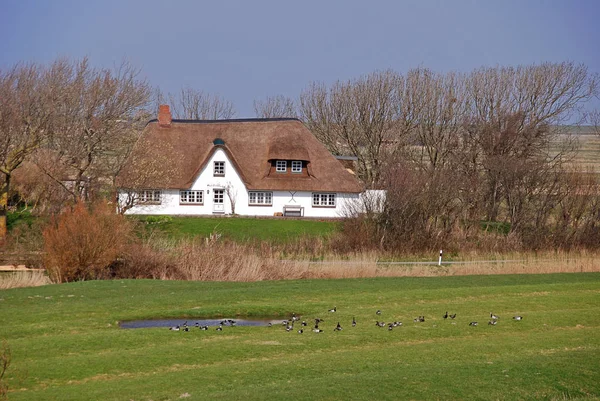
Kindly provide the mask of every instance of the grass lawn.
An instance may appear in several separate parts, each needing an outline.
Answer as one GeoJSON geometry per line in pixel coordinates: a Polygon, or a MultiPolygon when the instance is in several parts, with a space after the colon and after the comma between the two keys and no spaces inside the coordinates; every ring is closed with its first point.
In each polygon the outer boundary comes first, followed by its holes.
{"type": "Polygon", "coordinates": [[[244,283],[226,283],[129,280],[84,282],[0,291],[0,338],[6,340],[12,352],[12,363],[5,377],[10,389],[9,400],[213,400],[312,399],[329,400],[352,399],[600,399],[600,273],[577,274],[285,281],[244,283]],[[227,327],[222,330],[175,332],[162,328],[121,330],[116,322],[129,319],[185,317],[192,323],[198,317],[289,316],[294,312],[309,322],[316,317],[324,318],[323,333],[286,331],[281,327],[227,327]],[[375,327],[375,320],[402,321],[404,325],[391,330],[375,327]],[[488,326],[490,311],[500,316],[497,326],[488,326]],[[445,311],[459,315],[452,321],[441,318],[445,311]],[[413,318],[424,314],[426,322],[414,323],[413,318]],[[525,316],[520,323],[511,319],[516,313],[525,316]],[[344,329],[339,332],[332,331],[339,320],[344,329]],[[350,327],[353,316],[358,322],[357,327],[350,327]],[[467,325],[476,319],[478,327],[467,325]],[[327,311],[336,305],[336,314],[327,311]]]}
{"type": "Polygon", "coordinates": [[[152,217],[141,217],[140,220],[149,222],[143,226],[148,230],[155,229],[174,238],[184,238],[192,236],[208,237],[212,233],[217,233],[236,241],[264,241],[285,242],[296,239],[300,236],[319,237],[327,236],[337,229],[338,222],[334,221],[281,219],[268,219],[233,217],[223,218],[150,216],[152,217]]]}

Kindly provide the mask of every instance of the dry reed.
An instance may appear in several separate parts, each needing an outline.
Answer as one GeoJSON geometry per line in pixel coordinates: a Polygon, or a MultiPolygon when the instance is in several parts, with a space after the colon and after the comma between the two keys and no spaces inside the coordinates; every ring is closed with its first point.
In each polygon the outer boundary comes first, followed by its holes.
{"type": "Polygon", "coordinates": [[[308,270],[321,277],[341,278],[352,277],[422,277],[464,275],[519,274],[571,273],[580,272],[600,272],[600,254],[581,251],[569,253],[565,252],[525,253],[507,253],[491,255],[484,255],[472,254],[458,261],[446,261],[439,265],[433,260],[429,262],[378,262],[375,257],[345,260],[327,259],[321,262],[311,262],[308,270]]]}
{"type": "Polygon", "coordinates": [[[463,275],[502,274],[524,274],[578,272],[600,272],[600,263],[595,262],[599,254],[586,252],[520,253],[478,254],[472,253],[458,261],[447,261],[438,267],[437,261],[425,262],[380,262],[378,252],[369,252],[341,255],[328,255],[315,262],[313,256],[285,258],[283,253],[270,247],[257,247],[226,241],[212,241],[187,240],[179,242],[155,241],[147,244],[144,250],[135,251],[128,262],[130,271],[143,272],[152,271],[149,277],[163,279],[210,281],[253,281],[295,279],[315,279],[413,276],[417,277],[463,275]],[[151,245],[152,251],[147,250],[151,245]]]}
{"type": "Polygon", "coordinates": [[[0,274],[0,289],[20,288],[27,287],[33,287],[51,284],[51,282],[45,271],[39,270],[32,271],[21,271],[9,272],[0,274]]]}

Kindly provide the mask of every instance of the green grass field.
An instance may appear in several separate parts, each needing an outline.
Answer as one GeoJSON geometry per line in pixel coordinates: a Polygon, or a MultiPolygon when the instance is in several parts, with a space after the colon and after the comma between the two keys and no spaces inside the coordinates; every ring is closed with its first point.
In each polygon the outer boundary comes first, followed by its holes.
{"type": "Polygon", "coordinates": [[[284,281],[245,283],[225,283],[134,280],[84,282],[0,291],[0,338],[6,340],[12,352],[12,363],[5,377],[10,389],[9,400],[254,400],[287,398],[331,400],[350,399],[550,399],[600,399],[600,273],[578,274],[284,281]],[[281,327],[227,327],[223,330],[173,332],[165,328],[121,330],[116,322],[129,319],[185,317],[191,322],[202,317],[289,317],[293,311],[309,322],[316,317],[324,318],[323,333],[286,331],[281,327]],[[391,331],[375,326],[375,320],[402,321],[404,325],[391,331]],[[497,326],[488,326],[490,311],[500,316],[497,326]],[[454,321],[441,318],[445,311],[459,314],[454,321]],[[422,324],[412,322],[420,314],[427,318],[422,324]],[[516,313],[525,316],[521,323],[511,319],[516,313]],[[339,332],[332,331],[339,320],[344,329],[339,332]],[[469,321],[479,321],[479,327],[469,327],[469,321]],[[350,323],[355,315],[358,325],[353,328],[350,323]],[[337,305],[336,314],[327,310],[337,305]]]}
{"type": "Polygon", "coordinates": [[[200,217],[179,217],[152,216],[139,218],[143,222],[148,220],[149,224],[144,224],[146,231],[155,229],[173,238],[185,238],[193,236],[207,237],[212,233],[218,233],[225,237],[239,242],[252,241],[263,241],[286,242],[296,239],[300,236],[317,237],[324,237],[335,231],[339,223],[335,221],[280,219],[266,219],[235,217],[220,218],[200,217]]]}

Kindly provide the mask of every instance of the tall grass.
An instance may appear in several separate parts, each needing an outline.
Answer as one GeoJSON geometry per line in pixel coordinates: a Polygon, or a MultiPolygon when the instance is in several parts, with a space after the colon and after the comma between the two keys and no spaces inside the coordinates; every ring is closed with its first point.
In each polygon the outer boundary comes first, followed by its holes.
{"type": "Polygon", "coordinates": [[[50,284],[51,282],[49,278],[44,271],[38,270],[32,271],[20,271],[0,273],[0,290],[14,288],[35,287],[50,284]]]}
{"type": "Polygon", "coordinates": [[[422,256],[410,256],[404,261],[395,261],[375,251],[341,255],[323,254],[316,259],[313,254],[291,253],[289,247],[280,248],[263,245],[261,248],[229,241],[191,239],[175,241],[162,239],[148,242],[124,259],[114,276],[125,277],[205,281],[253,281],[295,279],[385,277],[413,276],[418,277],[432,276],[537,273],[592,272],[600,271],[599,254],[586,252],[572,253],[556,252],[538,253],[482,254],[472,253],[459,261],[447,261],[439,267],[434,257],[428,260],[422,256]]]}

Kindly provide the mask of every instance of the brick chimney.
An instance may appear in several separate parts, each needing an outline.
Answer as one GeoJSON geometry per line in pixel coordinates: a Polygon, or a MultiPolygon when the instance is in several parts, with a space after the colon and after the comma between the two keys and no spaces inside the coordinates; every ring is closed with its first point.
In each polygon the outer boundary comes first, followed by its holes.
{"type": "Polygon", "coordinates": [[[160,127],[165,127],[167,128],[171,126],[172,118],[169,105],[159,105],[158,119],[158,123],[160,127]]]}

